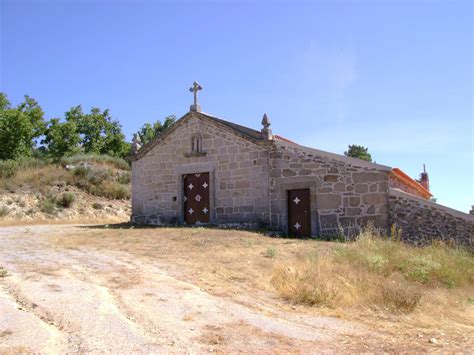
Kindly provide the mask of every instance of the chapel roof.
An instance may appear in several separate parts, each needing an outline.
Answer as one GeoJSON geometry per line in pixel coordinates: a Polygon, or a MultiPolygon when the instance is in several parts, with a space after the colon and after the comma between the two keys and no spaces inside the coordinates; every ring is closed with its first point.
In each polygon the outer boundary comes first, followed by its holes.
{"type": "Polygon", "coordinates": [[[392,168],[391,172],[392,176],[400,181],[416,190],[422,196],[426,199],[432,198],[433,194],[422,185],[414,179],[412,178],[400,169],[398,168],[392,168]]]}
{"type": "MultiPolygon", "coordinates": [[[[135,154],[129,156],[128,160],[136,160],[142,157],[167,136],[173,132],[178,127],[189,117],[193,115],[199,116],[210,120],[218,124],[226,126],[241,136],[257,143],[267,141],[263,137],[261,132],[245,126],[240,125],[200,111],[193,111],[193,110],[186,113],[161,135],[156,137],[145,145],[135,154]]],[[[366,167],[389,171],[392,169],[390,167],[350,157],[300,145],[286,138],[275,134],[273,137],[273,141],[283,145],[286,145],[308,153],[316,154],[348,163],[366,167]]]]}
{"type": "Polygon", "coordinates": [[[211,115],[207,113],[200,112],[196,114],[205,116],[210,119],[218,122],[238,132],[243,135],[247,136],[255,140],[263,140],[263,138],[261,132],[248,127],[243,126],[211,115]]]}

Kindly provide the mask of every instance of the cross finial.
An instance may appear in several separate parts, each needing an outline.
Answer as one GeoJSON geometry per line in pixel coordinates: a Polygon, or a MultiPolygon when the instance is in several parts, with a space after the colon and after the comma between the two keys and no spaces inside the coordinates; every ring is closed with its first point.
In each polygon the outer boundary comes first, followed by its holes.
{"type": "Polygon", "coordinates": [[[138,150],[142,147],[142,143],[140,137],[138,133],[135,133],[133,137],[132,144],[132,151],[134,154],[138,152],[138,150]]]}
{"type": "Polygon", "coordinates": [[[192,111],[201,112],[201,107],[198,103],[197,98],[197,92],[203,89],[202,88],[195,80],[193,83],[193,86],[188,90],[191,92],[193,92],[194,98],[194,104],[190,106],[190,110],[192,111]]]}

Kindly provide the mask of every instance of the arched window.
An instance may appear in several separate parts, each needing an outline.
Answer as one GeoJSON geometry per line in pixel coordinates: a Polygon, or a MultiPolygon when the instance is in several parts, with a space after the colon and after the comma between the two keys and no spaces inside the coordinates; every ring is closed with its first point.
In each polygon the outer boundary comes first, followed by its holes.
{"type": "Polygon", "coordinates": [[[195,134],[191,136],[191,152],[194,153],[201,153],[202,151],[202,140],[200,135],[199,134],[195,134]]]}

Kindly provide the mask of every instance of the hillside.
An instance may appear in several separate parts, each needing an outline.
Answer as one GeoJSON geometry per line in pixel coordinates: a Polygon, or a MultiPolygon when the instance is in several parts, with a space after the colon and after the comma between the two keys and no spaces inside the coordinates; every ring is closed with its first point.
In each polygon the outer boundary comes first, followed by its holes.
{"type": "Polygon", "coordinates": [[[0,161],[0,224],[8,224],[19,222],[32,222],[39,221],[58,222],[127,221],[130,214],[130,168],[127,162],[122,159],[98,155],[79,155],[63,159],[59,162],[53,162],[41,159],[23,159],[19,161],[0,161]]]}

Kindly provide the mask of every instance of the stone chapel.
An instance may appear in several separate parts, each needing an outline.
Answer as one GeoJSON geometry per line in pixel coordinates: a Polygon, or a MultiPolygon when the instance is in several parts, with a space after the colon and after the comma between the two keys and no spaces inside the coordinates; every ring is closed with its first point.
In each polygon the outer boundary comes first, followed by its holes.
{"type": "MultiPolygon", "coordinates": [[[[400,188],[402,175],[394,176],[391,167],[303,146],[272,133],[269,118],[264,113],[260,130],[245,127],[203,112],[197,101],[197,92],[202,88],[195,82],[191,90],[194,94],[194,102],[189,111],[161,135],[142,147],[138,139],[134,138],[132,160],[132,222],[151,225],[202,224],[237,226],[253,228],[264,227],[297,236],[333,235],[338,233],[353,234],[369,223],[387,230],[392,223],[404,223],[404,219],[396,214],[404,199],[414,200],[419,208],[431,203],[422,197],[404,192],[400,188]],[[391,189],[390,181],[397,181],[397,189],[391,189]]],[[[411,178],[406,178],[413,180],[413,192],[417,190],[431,196],[428,190],[411,178]]],[[[468,229],[474,226],[468,223],[468,229]]]]}

